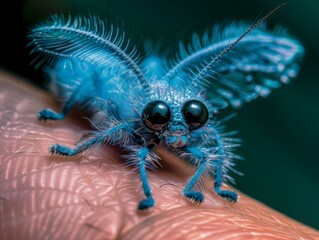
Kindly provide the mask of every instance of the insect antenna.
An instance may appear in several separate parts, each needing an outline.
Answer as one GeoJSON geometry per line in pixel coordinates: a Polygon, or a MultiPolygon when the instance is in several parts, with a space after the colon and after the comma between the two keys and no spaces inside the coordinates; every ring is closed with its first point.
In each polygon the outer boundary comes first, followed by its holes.
{"type": "Polygon", "coordinates": [[[249,28],[239,37],[232,43],[211,60],[205,67],[196,74],[191,78],[193,79],[192,84],[193,86],[197,86],[207,75],[207,73],[211,71],[212,66],[221,59],[223,55],[224,55],[232,49],[247,35],[256,28],[274,13],[282,7],[288,3],[284,2],[274,8],[270,11],[263,17],[256,22],[249,28]]]}

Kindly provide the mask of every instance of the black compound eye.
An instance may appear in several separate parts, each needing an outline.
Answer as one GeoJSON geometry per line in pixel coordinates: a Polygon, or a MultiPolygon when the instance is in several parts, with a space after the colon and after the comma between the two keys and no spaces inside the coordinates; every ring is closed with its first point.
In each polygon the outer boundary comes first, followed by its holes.
{"type": "Polygon", "coordinates": [[[190,130],[198,129],[199,128],[203,126],[207,122],[208,118],[208,110],[206,106],[201,102],[197,100],[192,100],[185,102],[182,108],[182,112],[185,120],[189,126],[190,130]]]}
{"type": "Polygon", "coordinates": [[[143,123],[149,128],[154,131],[161,131],[168,123],[170,119],[171,115],[170,110],[168,106],[165,102],[159,101],[153,101],[148,104],[143,111],[142,116],[143,123]]]}

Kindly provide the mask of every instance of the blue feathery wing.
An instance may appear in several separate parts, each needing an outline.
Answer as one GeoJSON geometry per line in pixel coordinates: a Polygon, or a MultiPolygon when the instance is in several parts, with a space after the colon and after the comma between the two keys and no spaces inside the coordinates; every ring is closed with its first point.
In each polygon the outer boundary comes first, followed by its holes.
{"type": "Polygon", "coordinates": [[[223,108],[229,105],[235,107],[239,107],[244,103],[252,100],[259,96],[267,96],[274,88],[278,88],[283,83],[288,83],[291,78],[296,77],[299,69],[299,63],[304,54],[304,50],[301,44],[290,36],[284,28],[277,28],[271,32],[266,30],[265,24],[262,24],[237,42],[238,38],[252,26],[242,23],[233,23],[226,26],[219,25],[214,27],[212,32],[206,33],[201,37],[195,34],[192,43],[187,46],[181,44],[179,53],[176,60],[173,61],[173,65],[164,78],[168,80],[172,85],[184,83],[196,89],[197,85],[207,89],[207,96],[216,102],[217,108],[223,108]],[[222,52],[235,42],[237,44],[228,51],[222,52]]]}
{"type": "MultiPolygon", "coordinates": [[[[138,59],[136,48],[131,46],[130,41],[125,38],[125,32],[120,32],[119,28],[105,22],[93,16],[88,18],[78,17],[73,18],[54,15],[49,21],[33,28],[29,33],[30,45],[33,49],[32,53],[38,53],[35,61],[38,66],[44,63],[53,66],[53,71],[48,71],[53,79],[63,88],[62,91],[71,93],[74,92],[78,93],[82,92],[76,89],[80,87],[90,89],[86,84],[89,81],[94,82],[95,86],[94,93],[101,92],[105,93],[110,92],[128,91],[128,89],[137,88],[144,90],[144,94],[148,95],[149,89],[149,84],[145,77],[144,69],[141,69],[137,63],[138,59]]],[[[100,97],[106,99],[102,95],[96,94],[100,97]]],[[[88,90],[84,94],[90,94],[88,90]]]]}

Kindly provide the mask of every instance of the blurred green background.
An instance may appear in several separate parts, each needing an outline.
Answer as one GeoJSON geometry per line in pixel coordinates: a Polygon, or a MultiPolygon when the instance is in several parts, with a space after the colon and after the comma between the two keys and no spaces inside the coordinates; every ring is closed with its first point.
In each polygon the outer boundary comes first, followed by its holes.
{"type": "MultiPolygon", "coordinates": [[[[319,61],[319,1],[311,0],[290,0],[287,5],[268,20],[269,27],[278,23],[287,27],[305,46],[306,54],[299,77],[290,84],[275,91],[267,99],[258,99],[246,105],[239,110],[237,117],[227,123],[228,129],[240,131],[239,137],[243,139],[243,145],[238,151],[246,160],[239,163],[237,169],[246,175],[243,177],[235,176],[238,189],[293,218],[319,229],[319,139],[319,80],[318,75],[319,61]]],[[[26,47],[26,36],[27,28],[52,13],[92,13],[105,17],[112,15],[113,19],[117,17],[125,23],[130,30],[132,40],[139,43],[139,47],[143,49],[142,39],[150,39],[154,41],[160,41],[163,46],[172,50],[176,49],[177,43],[181,39],[186,40],[190,38],[192,31],[201,33],[218,22],[225,20],[244,20],[253,21],[281,2],[273,0],[264,1],[258,0],[202,0],[166,1],[92,0],[73,1],[53,0],[31,0],[17,1],[2,3],[0,21],[1,27],[0,66],[24,76],[38,84],[42,82],[42,73],[29,66],[30,59],[26,47]]]]}

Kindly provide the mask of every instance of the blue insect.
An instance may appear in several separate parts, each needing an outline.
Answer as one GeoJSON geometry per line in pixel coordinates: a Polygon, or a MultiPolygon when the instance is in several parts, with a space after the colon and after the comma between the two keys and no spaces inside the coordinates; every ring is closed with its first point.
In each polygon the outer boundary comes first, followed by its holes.
{"type": "Polygon", "coordinates": [[[180,50],[175,58],[171,59],[155,50],[141,61],[136,49],[119,29],[93,16],[89,18],[54,16],[47,22],[34,27],[29,34],[32,53],[38,53],[36,59],[37,65],[44,65],[45,72],[50,76],[52,89],[55,95],[63,101],[62,111],[58,113],[50,109],[44,109],[38,113],[38,120],[62,120],[73,106],[77,105],[91,113],[94,130],[86,131],[81,140],[72,147],[56,144],[50,146],[50,153],[59,155],[74,156],[96,145],[119,145],[128,152],[127,160],[138,169],[145,197],[138,205],[138,209],[146,209],[154,206],[154,201],[147,177],[147,169],[152,167],[160,159],[153,150],[160,142],[164,142],[170,150],[188,161],[197,169],[183,191],[183,195],[193,201],[201,202],[205,199],[197,186],[203,176],[214,177],[214,190],[216,194],[230,202],[236,202],[238,197],[236,192],[222,189],[223,182],[232,180],[228,173],[234,166],[233,160],[240,157],[233,152],[239,144],[239,140],[233,137],[234,132],[225,132],[222,122],[217,120],[216,113],[229,106],[237,107],[260,96],[266,96],[273,90],[297,76],[299,66],[304,50],[301,44],[289,35],[283,27],[268,32],[263,21],[284,4],[271,11],[264,17],[251,26],[244,23],[232,23],[226,26],[219,25],[201,37],[195,34],[191,44],[187,45],[180,44],[180,50]]]}

